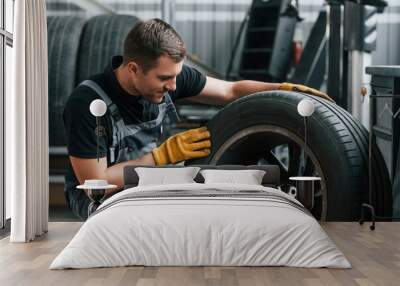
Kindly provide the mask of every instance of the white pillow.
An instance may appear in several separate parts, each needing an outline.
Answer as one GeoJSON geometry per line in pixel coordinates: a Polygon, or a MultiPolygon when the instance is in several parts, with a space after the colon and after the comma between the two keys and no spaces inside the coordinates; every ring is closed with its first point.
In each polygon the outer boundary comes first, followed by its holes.
{"type": "Polygon", "coordinates": [[[138,186],[153,185],[176,184],[195,183],[194,179],[201,168],[197,167],[193,167],[171,168],[166,167],[160,168],[154,168],[138,167],[134,169],[137,173],[139,178],[138,186]]]}
{"type": "Polygon", "coordinates": [[[200,172],[204,178],[205,183],[229,183],[242,184],[257,185],[261,185],[264,176],[266,172],[262,170],[225,170],[209,169],[201,170],[200,172]]]}

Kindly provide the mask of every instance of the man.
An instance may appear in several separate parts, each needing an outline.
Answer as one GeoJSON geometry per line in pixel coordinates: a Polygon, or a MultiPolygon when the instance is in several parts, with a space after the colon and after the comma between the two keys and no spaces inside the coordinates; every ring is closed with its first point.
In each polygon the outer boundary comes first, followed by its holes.
{"type": "Polygon", "coordinates": [[[158,18],[144,22],[139,22],[128,34],[124,43],[123,56],[114,56],[111,65],[107,67],[103,73],[93,76],[79,85],[74,91],[66,103],[63,116],[66,129],[70,165],[66,179],[65,192],[69,206],[77,216],[86,219],[89,200],[85,192],[77,189],[76,186],[83,183],[85,179],[106,179],[110,184],[123,185],[123,168],[128,165],[160,165],[171,164],[194,158],[207,156],[210,152],[211,144],[210,134],[205,127],[191,130],[174,135],[157,147],[157,142],[162,132],[162,127],[167,117],[176,121],[177,116],[173,101],[185,97],[195,102],[223,105],[243,96],[256,92],[281,89],[290,90],[299,90],[325,96],[317,91],[299,85],[257,82],[248,80],[235,82],[229,82],[204,76],[196,70],[183,64],[186,53],[184,42],[172,27],[158,18]],[[96,99],[103,99],[107,105],[107,112],[102,119],[105,130],[105,135],[100,137],[99,146],[100,160],[96,160],[97,154],[96,119],[89,111],[90,103],[96,99]]]}

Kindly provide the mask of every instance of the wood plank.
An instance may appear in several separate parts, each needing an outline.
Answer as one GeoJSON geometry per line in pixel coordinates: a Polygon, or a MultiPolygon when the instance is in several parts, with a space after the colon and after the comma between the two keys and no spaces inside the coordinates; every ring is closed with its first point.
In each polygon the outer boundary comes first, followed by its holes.
{"type": "Polygon", "coordinates": [[[0,285],[49,285],[53,286],[90,285],[118,285],[163,286],[196,285],[200,286],[217,285],[259,286],[264,285],[390,285],[398,285],[398,273],[400,273],[400,223],[396,222],[377,223],[375,231],[370,231],[368,224],[361,226],[356,223],[322,223],[323,228],[342,251],[352,264],[353,269],[317,269],[282,267],[145,267],[141,266],[74,270],[48,270],[50,263],[67,244],[83,224],[79,222],[54,222],[49,224],[50,232],[31,243],[10,243],[8,238],[0,240],[0,285]]]}

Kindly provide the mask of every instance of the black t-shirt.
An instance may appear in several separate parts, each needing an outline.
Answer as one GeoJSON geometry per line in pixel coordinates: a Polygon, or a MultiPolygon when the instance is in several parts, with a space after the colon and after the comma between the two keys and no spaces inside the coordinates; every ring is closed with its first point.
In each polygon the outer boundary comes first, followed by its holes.
{"type": "MultiPolygon", "coordinates": [[[[67,101],[64,110],[63,117],[67,138],[67,146],[69,155],[81,158],[96,158],[97,154],[97,137],[95,133],[96,123],[95,117],[90,113],[89,108],[91,101],[102,98],[90,88],[86,86],[78,86],[73,92],[67,101]]],[[[113,71],[122,63],[122,56],[116,56],[112,58],[111,64],[107,67],[103,73],[95,75],[89,78],[99,85],[116,105],[125,124],[135,124],[148,120],[142,117],[142,105],[139,101],[140,96],[129,95],[120,85],[113,71]]],[[[169,92],[170,96],[173,101],[183,98],[197,95],[201,92],[205,85],[206,81],[206,77],[194,68],[183,65],[181,73],[177,76],[176,83],[176,90],[169,92]]],[[[99,142],[99,156],[104,158],[107,154],[108,147],[112,141],[111,136],[101,136],[99,142]]],[[[101,118],[101,123],[105,128],[107,135],[112,134],[112,126],[109,111],[101,118]]]]}

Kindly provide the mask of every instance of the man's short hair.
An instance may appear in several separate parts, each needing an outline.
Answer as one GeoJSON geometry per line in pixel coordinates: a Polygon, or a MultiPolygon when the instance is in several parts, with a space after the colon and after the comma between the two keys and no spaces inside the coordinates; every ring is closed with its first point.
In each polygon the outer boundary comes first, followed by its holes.
{"type": "Polygon", "coordinates": [[[146,72],[157,65],[159,57],[163,55],[167,55],[177,63],[183,60],[186,55],[186,50],[184,42],[171,25],[159,19],[152,19],[145,21],[140,21],[133,27],[125,38],[123,56],[124,64],[126,64],[130,61],[134,61],[140,65],[144,72],[146,72]]]}

